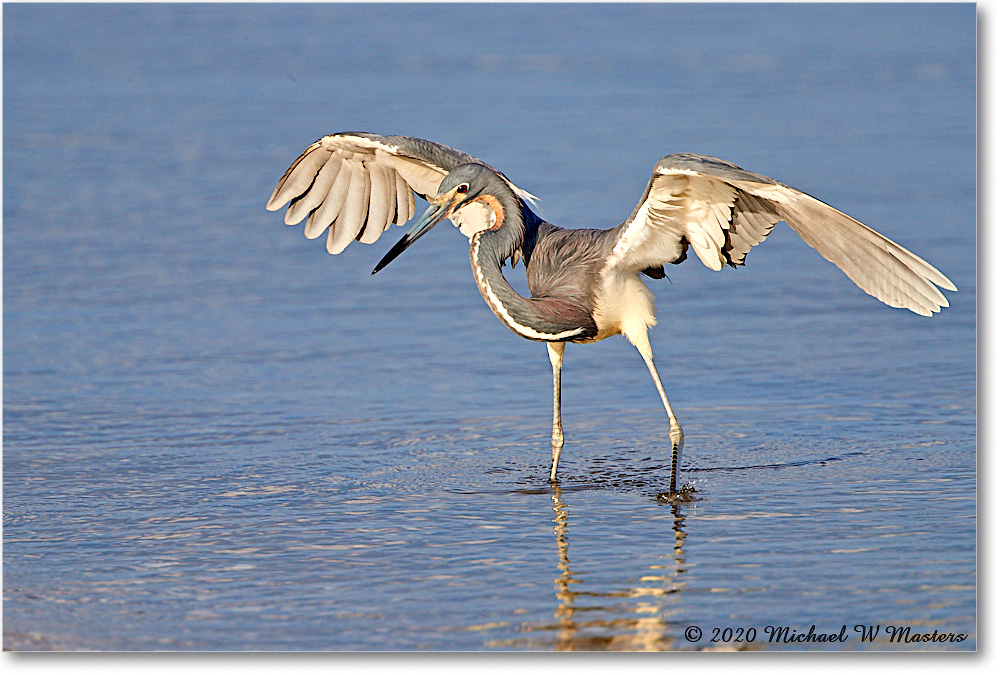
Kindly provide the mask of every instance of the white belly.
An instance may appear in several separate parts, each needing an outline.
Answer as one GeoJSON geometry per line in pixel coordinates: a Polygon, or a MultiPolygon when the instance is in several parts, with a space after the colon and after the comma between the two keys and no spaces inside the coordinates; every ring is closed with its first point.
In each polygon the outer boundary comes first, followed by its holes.
{"type": "Polygon", "coordinates": [[[637,340],[644,341],[647,329],[657,324],[654,295],[636,273],[608,271],[603,278],[598,295],[594,315],[599,334],[593,340],[600,340],[621,333],[635,345],[637,340]]]}

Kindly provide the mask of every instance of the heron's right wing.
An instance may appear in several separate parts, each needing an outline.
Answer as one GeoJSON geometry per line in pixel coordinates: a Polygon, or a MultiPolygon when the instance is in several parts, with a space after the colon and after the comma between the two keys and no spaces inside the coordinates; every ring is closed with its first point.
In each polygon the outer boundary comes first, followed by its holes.
{"type": "Polygon", "coordinates": [[[800,191],[717,158],[690,154],[676,154],[660,159],[643,196],[630,217],[622,226],[606,267],[637,271],[667,263],[683,262],[689,245],[708,268],[718,271],[725,265],[743,265],[748,251],[766,238],[778,221],[785,220],[805,242],[838,267],[864,291],[892,307],[904,307],[927,317],[949,304],[937,287],[955,291],[954,283],[927,262],[849,216],[800,191]]]}
{"type": "MultiPolygon", "coordinates": [[[[470,155],[446,146],[422,139],[403,136],[383,136],[360,132],[346,132],[323,137],[311,145],[292,164],[278,183],[265,208],[274,212],[290,202],[285,218],[286,224],[293,225],[308,217],[305,228],[306,238],[317,238],[329,229],[326,246],[331,254],[341,253],[353,239],[372,244],[393,224],[402,225],[414,215],[414,192],[423,197],[436,195],[439,184],[450,171],[461,164],[481,161],[470,155]]],[[[526,199],[534,198],[508,181],[513,190],[526,199]]]]}

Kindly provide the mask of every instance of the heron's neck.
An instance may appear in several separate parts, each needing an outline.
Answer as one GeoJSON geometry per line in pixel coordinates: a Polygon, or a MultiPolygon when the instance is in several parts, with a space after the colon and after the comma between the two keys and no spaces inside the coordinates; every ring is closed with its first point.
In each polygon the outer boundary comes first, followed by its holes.
{"type": "Polygon", "coordinates": [[[526,264],[536,241],[539,218],[498,178],[490,193],[481,198],[495,213],[496,225],[484,233],[491,259],[496,257],[501,267],[508,258],[515,261],[523,254],[526,264]]]}
{"type": "Polygon", "coordinates": [[[524,298],[513,289],[502,274],[502,264],[518,250],[523,255],[526,267],[533,250],[540,220],[511,193],[510,196],[517,204],[504,204],[505,212],[501,228],[476,232],[471,239],[470,262],[478,288],[484,299],[501,322],[517,334],[528,339],[543,341],[560,341],[570,339],[582,334],[583,328],[555,322],[543,306],[536,300],[524,298]]]}

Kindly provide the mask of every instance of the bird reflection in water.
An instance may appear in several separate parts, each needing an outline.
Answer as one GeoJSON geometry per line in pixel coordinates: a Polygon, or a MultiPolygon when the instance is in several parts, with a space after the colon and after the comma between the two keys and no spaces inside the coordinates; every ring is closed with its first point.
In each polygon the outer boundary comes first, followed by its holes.
{"type": "Polygon", "coordinates": [[[552,496],[559,575],[555,580],[557,606],[555,610],[555,626],[525,627],[529,630],[555,630],[554,649],[558,651],[597,650],[662,651],[673,648],[673,631],[667,617],[671,613],[670,602],[684,586],[682,579],[686,566],[683,546],[686,535],[683,528],[682,505],[676,502],[669,504],[673,517],[672,522],[673,544],[671,552],[660,555],[662,563],[650,566],[649,573],[640,577],[634,587],[598,592],[585,590],[582,586],[583,581],[574,575],[569,556],[569,517],[560,486],[552,485],[552,496]],[[616,610],[627,610],[631,615],[617,615],[606,618],[586,618],[587,614],[602,608],[583,606],[579,601],[591,598],[610,600],[616,610]],[[633,604],[623,605],[621,599],[642,599],[633,604]]]}

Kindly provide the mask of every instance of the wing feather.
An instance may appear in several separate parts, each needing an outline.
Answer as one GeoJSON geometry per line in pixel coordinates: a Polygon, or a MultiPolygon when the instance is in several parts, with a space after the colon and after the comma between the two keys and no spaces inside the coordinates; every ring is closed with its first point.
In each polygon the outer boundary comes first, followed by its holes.
{"type": "Polygon", "coordinates": [[[954,291],[955,287],[951,281],[928,263],[884,236],[834,208],[806,194],[783,185],[767,189],[753,188],[773,195],[773,201],[779,214],[799,236],[824,257],[835,264],[863,290],[891,306],[908,308],[919,314],[929,315],[948,305],[948,301],[935,286],[954,291]]]}
{"type": "Polygon", "coordinates": [[[389,184],[390,176],[394,171],[376,162],[367,166],[371,179],[371,192],[369,198],[369,210],[366,224],[359,236],[362,243],[372,243],[377,240],[383,231],[389,209],[394,206],[395,194],[395,186],[389,184]],[[393,189],[390,202],[389,187],[393,189]]]}
{"type": "Polygon", "coordinates": [[[901,307],[928,316],[949,305],[938,287],[953,291],[957,289],[947,277],[924,260],[865,225],[817,199],[760,174],[749,172],[721,159],[699,155],[681,154],[668,156],[658,162],[642,199],[630,218],[621,225],[604,271],[619,269],[637,273],[649,267],[683,261],[687,242],[706,266],[719,271],[724,264],[743,265],[750,249],[764,240],[778,221],[783,220],[810,246],[840,269],[864,291],[890,306],[901,307]]]}
{"type": "Polygon", "coordinates": [[[334,153],[329,158],[320,169],[313,183],[308,191],[292,200],[284,218],[286,224],[293,225],[298,223],[324,202],[341,170],[343,163],[342,159],[334,153]]]}
{"type": "Polygon", "coordinates": [[[415,207],[414,192],[410,190],[406,192],[407,205],[407,214],[406,219],[407,221],[412,218],[415,214],[415,207]]]}
{"type": "MultiPolygon", "coordinates": [[[[327,251],[339,254],[353,239],[372,244],[393,223],[404,225],[415,213],[414,192],[423,197],[435,195],[442,179],[453,169],[463,163],[482,162],[470,155],[446,146],[417,138],[401,136],[387,136],[358,132],[346,132],[323,137],[308,147],[292,164],[279,181],[266,205],[267,210],[276,211],[289,204],[285,219],[288,224],[296,224],[308,215],[305,230],[306,237],[317,238],[333,224],[327,239],[327,251]]],[[[534,197],[504,178],[517,195],[534,202],[534,197]]]]}
{"type": "MultiPolygon", "coordinates": [[[[403,180],[397,176],[397,172],[392,169],[387,172],[387,197],[390,206],[387,211],[385,220],[381,226],[382,233],[389,228],[394,222],[396,215],[398,195],[397,194],[397,180],[401,182],[403,180]]],[[[374,242],[364,242],[368,244],[374,242]]]]}
{"type": "Polygon", "coordinates": [[[730,226],[729,249],[723,251],[732,265],[743,265],[747,254],[752,247],[764,240],[778,221],[772,210],[767,207],[762,201],[750,194],[740,191],[734,205],[733,212],[733,221],[730,226]]]}
{"type": "Polygon", "coordinates": [[[305,236],[310,239],[315,239],[321,235],[333,224],[340,213],[347,199],[355,170],[353,163],[344,161],[333,185],[328,193],[324,196],[324,200],[319,208],[313,211],[306,223],[305,230],[305,236]]]}
{"type": "Polygon", "coordinates": [[[270,211],[278,210],[284,203],[308,190],[317,172],[333,152],[322,146],[322,141],[318,141],[306,149],[300,157],[291,165],[277,185],[266,207],[270,211]]]}
{"type": "Polygon", "coordinates": [[[367,171],[361,170],[353,172],[347,199],[342,210],[328,236],[327,243],[327,251],[332,254],[337,254],[343,251],[357,235],[361,229],[367,216],[368,206],[369,177],[367,171]]]}
{"type": "Polygon", "coordinates": [[[397,210],[396,215],[395,224],[402,225],[406,223],[410,218],[410,214],[408,205],[412,198],[413,191],[409,188],[408,184],[404,178],[397,172],[396,189],[397,189],[396,208],[397,210]]]}

